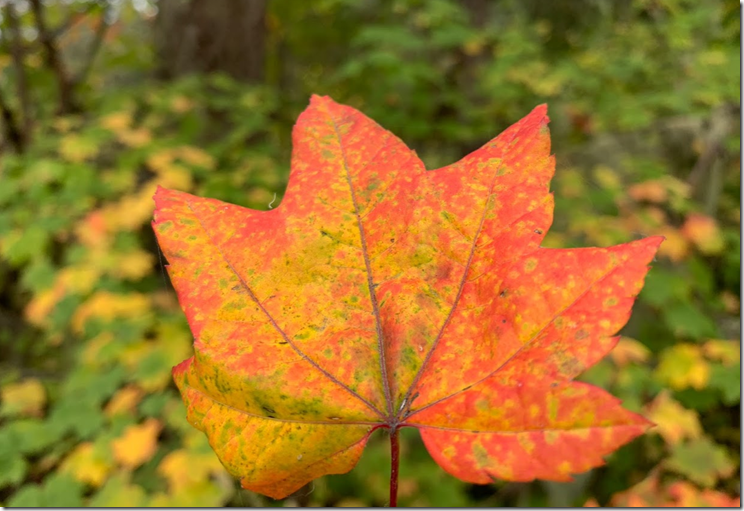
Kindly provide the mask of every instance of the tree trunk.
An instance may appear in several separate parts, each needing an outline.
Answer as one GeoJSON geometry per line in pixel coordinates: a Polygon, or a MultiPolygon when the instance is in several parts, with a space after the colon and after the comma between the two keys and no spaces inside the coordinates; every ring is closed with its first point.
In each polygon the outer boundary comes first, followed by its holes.
{"type": "Polygon", "coordinates": [[[224,72],[236,79],[247,82],[260,83],[264,78],[265,44],[265,26],[266,0],[159,0],[159,9],[155,24],[155,45],[159,60],[159,76],[168,79],[189,74],[203,74],[213,72],[224,72]]]}

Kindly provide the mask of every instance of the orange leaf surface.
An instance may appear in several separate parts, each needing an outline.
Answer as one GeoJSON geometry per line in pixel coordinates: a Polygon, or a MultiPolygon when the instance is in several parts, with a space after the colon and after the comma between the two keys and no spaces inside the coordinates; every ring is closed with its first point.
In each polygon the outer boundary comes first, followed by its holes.
{"type": "Polygon", "coordinates": [[[224,466],[248,489],[281,499],[318,476],[351,470],[375,428],[418,427],[430,454],[446,471],[470,483],[489,483],[495,478],[524,481],[540,478],[561,481],[603,463],[603,457],[648,429],[649,421],[622,408],[618,400],[600,389],[572,379],[608,353],[618,340],[613,336],[625,324],[661,237],[654,237],[610,248],[548,249],[539,247],[552,221],[553,199],[548,187],[554,171],[545,106],[541,106],[486,145],[453,165],[428,172],[412,150],[360,112],[324,97],[314,97],[294,128],[292,170],[286,195],[279,207],[262,212],[162,188],[156,194],[155,232],[169,264],[168,270],[193,333],[195,355],[174,368],[173,375],[188,409],[189,422],[205,433],[224,466]]]}

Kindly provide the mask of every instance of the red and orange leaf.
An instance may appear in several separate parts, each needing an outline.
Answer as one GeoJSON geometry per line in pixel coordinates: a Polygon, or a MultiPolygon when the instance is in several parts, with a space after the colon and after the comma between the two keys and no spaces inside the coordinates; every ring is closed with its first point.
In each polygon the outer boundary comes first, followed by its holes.
{"type": "Polygon", "coordinates": [[[572,379],[612,350],[662,238],[656,237],[608,248],[546,249],[539,246],[552,221],[553,199],[548,187],[554,171],[545,106],[541,106],[486,145],[453,165],[428,172],[412,150],[360,112],[324,97],[314,97],[294,128],[291,178],[282,204],[273,210],[257,211],[161,188],[157,191],[154,228],[169,263],[168,270],[194,335],[195,355],[174,368],[174,377],[187,406],[190,423],[205,432],[223,464],[247,488],[280,499],[319,475],[349,471],[356,463],[371,432],[378,428],[418,427],[431,454],[444,469],[467,482],[485,483],[497,478],[525,481],[537,478],[560,480],[603,463],[602,457],[643,432],[650,424],[601,390],[572,379]]]}

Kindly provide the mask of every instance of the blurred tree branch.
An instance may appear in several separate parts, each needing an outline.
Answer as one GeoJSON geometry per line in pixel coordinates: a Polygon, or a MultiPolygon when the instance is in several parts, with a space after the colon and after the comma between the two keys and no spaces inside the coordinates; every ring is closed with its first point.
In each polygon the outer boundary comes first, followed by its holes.
{"type": "Polygon", "coordinates": [[[20,134],[20,145],[17,149],[21,152],[30,141],[32,132],[32,117],[29,98],[29,90],[26,72],[24,62],[24,54],[23,43],[18,20],[13,2],[8,2],[5,6],[5,15],[8,21],[11,36],[10,45],[10,51],[16,75],[16,87],[20,110],[20,116],[22,120],[18,122],[18,127],[20,134]]]}
{"type": "Polygon", "coordinates": [[[74,85],[84,82],[88,75],[103,42],[106,33],[109,27],[107,19],[109,8],[108,2],[104,2],[103,10],[100,15],[99,23],[97,27],[93,40],[89,48],[87,57],[85,62],[76,75],[73,81],[74,85]]]}
{"type": "Polygon", "coordinates": [[[23,136],[14,113],[7,102],[4,93],[0,88],[0,114],[2,117],[6,141],[19,153],[23,152],[24,148],[23,136]]]}
{"type": "Polygon", "coordinates": [[[43,8],[41,0],[30,0],[31,7],[34,14],[34,18],[39,40],[44,49],[45,60],[46,64],[54,74],[57,81],[59,93],[59,113],[64,114],[76,113],[80,111],[80,106],[75,99],[74,90],[74,82],[66,70],[56,45],[56,41],[52,33],[47,26],[44,17],[43,8]]]}

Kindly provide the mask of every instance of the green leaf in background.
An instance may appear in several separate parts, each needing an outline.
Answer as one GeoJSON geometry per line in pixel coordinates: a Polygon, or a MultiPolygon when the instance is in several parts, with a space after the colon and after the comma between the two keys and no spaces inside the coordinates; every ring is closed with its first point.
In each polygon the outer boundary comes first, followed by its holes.
{"type": "Polygon", "coordinates": [[[705,437],[676,445],[673,450],[672,455],[665,463],[667,467],[690,478],[694,482],[706,487],[713,487],[720,478],[727,477],[733,473],[735,466],[728,456],[725,448],[712,442],[709,438],[705,437]]]}
{"type": "Polygon", "coordinates": [[[57,474],[53,474],[44,480],[44,482],[40,485],[33,484],[24,486],[7,502],[7,507],[82,507],[83,503],[82,495],[83,491],[83,487],[79,482],[67,475],[57,474]]]}

